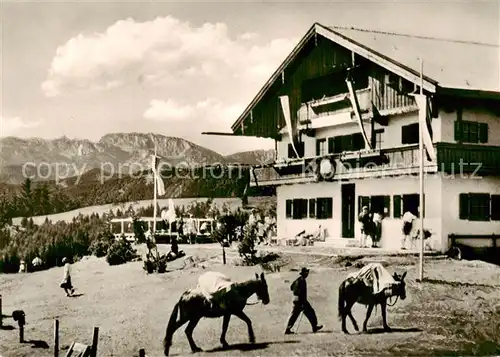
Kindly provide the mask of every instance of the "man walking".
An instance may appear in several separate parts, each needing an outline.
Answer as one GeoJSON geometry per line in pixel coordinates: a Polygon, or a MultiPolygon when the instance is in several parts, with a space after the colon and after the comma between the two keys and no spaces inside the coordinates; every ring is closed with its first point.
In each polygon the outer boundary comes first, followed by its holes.
{"type": "Polygon", "coordinates": [[[307,284],[306,279],[309,274],[309,269],[305,268],[301,268],[300,276],[292,283],[290,287],[293,292],[293,308],[284,334],[292,334],[291,329],[302,311],[311,324],[313,332],[314,333],[322,329],[324,327],[318,324],[317,318],[314,310],[310,304],[307,299],[307,284]]]}

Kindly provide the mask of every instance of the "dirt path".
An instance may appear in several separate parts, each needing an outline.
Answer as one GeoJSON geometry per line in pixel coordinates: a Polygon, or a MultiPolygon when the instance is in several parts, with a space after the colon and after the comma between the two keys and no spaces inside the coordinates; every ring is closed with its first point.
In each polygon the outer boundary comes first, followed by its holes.
{"type": "MultiPolygon", "coordinates": [[[[415,282],[416,269],[398,258],[389,262],[389,271],[408,271],[408,298],[389,308],[389,324],[400,329],[392,333],[377,333],[381,323],[380,311],[375,312],[369,324],[372,334],[341,334],[336,310],[338,285],[348,272],[355,271],[356,267],[337,264],[327,257],[292,254],[285,256],[283,260],[286,264],[279,273],[267,274],[271,300],[268,306],[256,305],[247,307],[248,315],[252,318],[258,344],[248,351],[246,330],[245,324],[233,316],[227,337],[230,344],[238,344],[232,350],[200,353],[200,356],[290,356],[430,355],[449,355],[453,350],[463,355],[494,353],[500,344],[500,268],[480,262],[460,262],[445,260],[434,260],[426,263],[426,274],[432,281],[422,285],[415,282]],[[320,320],[326,326],[323,333],[311,334],[306,318],[302,319],[296,335],[284,336],[283,331],[291,307],[289,285],[297,273],[289,270],[304,264],[311,266],[312,272],[309,278],[309,296],[320,320]]],[[[222,271],[235,280],[251,278],[260,267],[223,266],[217,250],[195,247],[182,247],[190,255],[199,257],[199,266],[160,275],[145,275],[140,261],[110,268],[103,259],[88,258],[74,265],[74,281],[79,297],[67,298],[59,287],[62,267],[31,274],[3,275],[0,282],[4,315],[15,309],[23,309],[27,314],[26,339],[44,341],[52,347],[53,318],[60,319],[60,346],[69,346],[73,340],[90,344],[93,326],[100,327],[99,356],[135,356],[140,348],[145,348],[149,356],[161,356],[161,342],[171,309],[183,291],[196,285],[197,278],[203,270],[212,269],[222,271]]],[[[0,355],[7,357],[31,356],[36,357],[54,356],[51,349],[32,348],[32,344],[20,345],[17,341],[17,330],[0,330],[0,355]]],[[[193,336],[204,350],[217,349],[222,320],[206,319],[200,322],[193,336]]],[[[171,355],[190,355],[190,351],[182,328],[175,335],[171,355]]],[[[357,305],[353,311],[359,324],[363,321],[365,309],[357,305]]],[[[228,251],[229,262],[236,258],[234,251],[228,251]]],[[[14,325],[11,319],[5,319],[4,324],[14,325]]]]}

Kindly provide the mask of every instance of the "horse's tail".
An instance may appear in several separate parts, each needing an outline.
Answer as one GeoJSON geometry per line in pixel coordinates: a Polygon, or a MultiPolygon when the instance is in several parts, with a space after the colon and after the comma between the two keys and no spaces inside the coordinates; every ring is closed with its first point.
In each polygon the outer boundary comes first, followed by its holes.
{"type": "Polygon", "coordinates": [[[344,313],[345,301],[345,281],[344,281],[340,284],[339,288],[338,297],[338,318],[341,319],[344,313]]]}
{"type": "Polygon", "coordinates": [[[177,328],[177,318],[178,318],[181,301],[182,297],[176,304],[174,307],[170,317],[168,323],[166,330],[166,334],[163,343],[165,357],[169,355],[169,350],[172,343],[172,338],[177,328]]]}

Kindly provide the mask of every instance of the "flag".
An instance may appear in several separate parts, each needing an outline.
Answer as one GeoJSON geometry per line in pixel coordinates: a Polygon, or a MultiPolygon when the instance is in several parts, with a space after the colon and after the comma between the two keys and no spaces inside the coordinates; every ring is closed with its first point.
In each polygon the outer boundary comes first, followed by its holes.
{"type": "Polygon", "coordinates": [[[427,157],[429,161],[436,161],[436,155],[432,141],[431,134],[432,130],[430,118],[428,114],[428,106],[427,96],[422,94],[415,94],[415,100],[419,110],[419,125],[423,128],[422,135],[424,147],[427,157]]]}
{"type": "Polygon", "coordinates": [[[157,194],[159,196],[163,196],[165,193],[165,189],[163,180],[160,175],[158,171],[159,161],[160,158],[154,155],[152,157],[152,169],[154,178],[156,182],[157,194]]]}
{"type": "Polygon", "coordinates": [[[279,97],[281,105],[281,106],[283,113],[290,140],[290,142],[295,153],[297,158],[301,157],[298,152],[295,145],[296,138],[294,136],[294,131],[290,114],[290,110],[289,97],[287,96],[281,96],[279,97]]]}

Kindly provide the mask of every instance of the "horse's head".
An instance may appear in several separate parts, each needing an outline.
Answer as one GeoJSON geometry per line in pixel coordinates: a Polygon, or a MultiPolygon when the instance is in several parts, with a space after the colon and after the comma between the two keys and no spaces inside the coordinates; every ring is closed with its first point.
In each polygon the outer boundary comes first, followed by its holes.
{"type": "Polygon", "coordinates": [[[395,272],[393,276],[393,277],[396,282],[396,283],[393,290],[394,294],[394,295],[399,296],[403,301],[406,297],[406,288],[405,279],[407,272],[405,272],[401,275],[399,275],[395,272]]]}
{"type": "Polygon", "coordinates": [[[259,300],[265,305],[267,305],[270,301],[269,293],[268,290],[268,286],[263,272],[262,274],[261,272],[260,277],[256,272],[255,277],[256,275],[257,285],[256,294],[259,300]]]}

